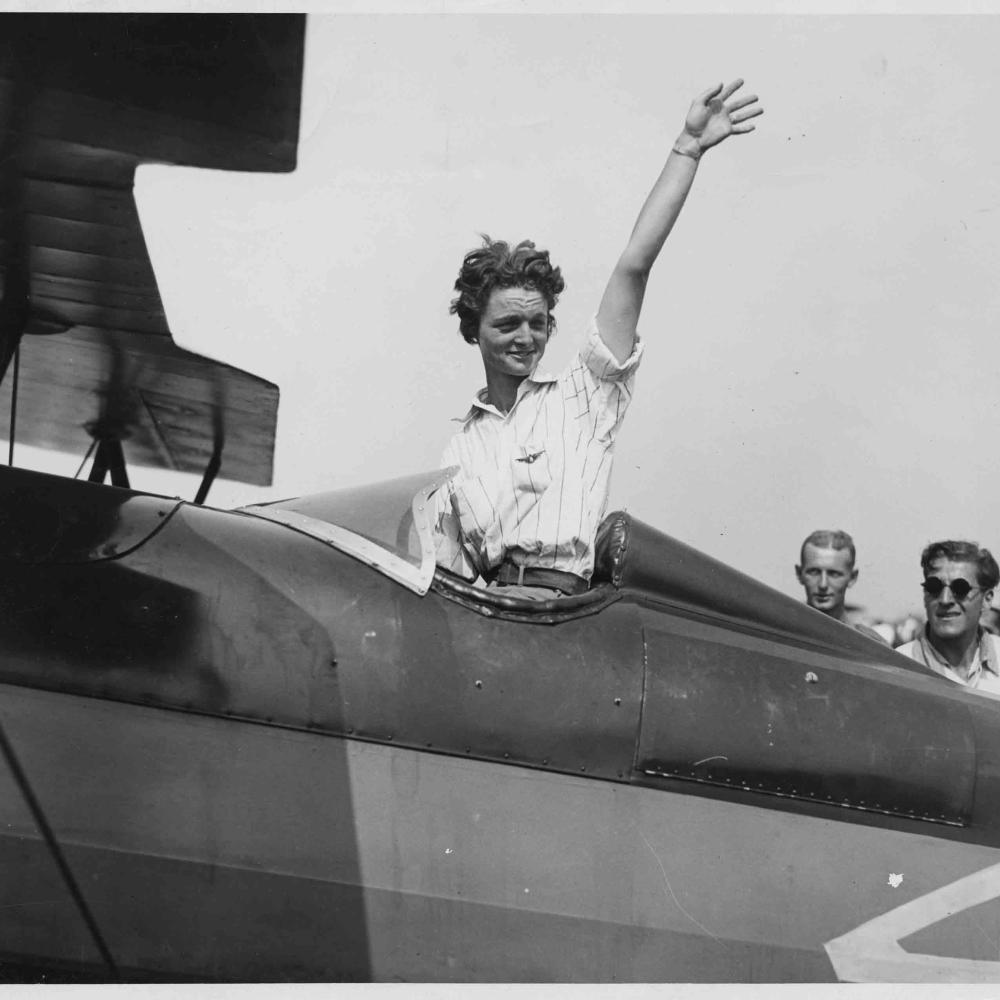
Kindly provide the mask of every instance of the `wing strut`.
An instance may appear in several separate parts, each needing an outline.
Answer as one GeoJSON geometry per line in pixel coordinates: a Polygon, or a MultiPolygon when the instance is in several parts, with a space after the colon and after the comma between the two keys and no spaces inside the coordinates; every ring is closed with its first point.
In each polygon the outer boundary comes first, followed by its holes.
{"type": "Polygon", "coordinates": [[[216,404],[213,408],[212,422],[213,426],[213,449],[194,501],[198,505],[203,504],[221,466],[222,455],[225,442],[225,427],[222,414],[223,410],[216,398],[216,404]]]}
{"type": "Polygon", "coordinates": [[[29,251],[25,215],[24,179],[16,164],[25,119],[27,114],[23,67],[16,57],[13,68],[13,88],[4,119],[0,124],[4,134],[0,144],[0,161],[3,165],[0,175],[0,192],[12,209],[8,224],[9,242],[6,256],[3,262],[3,295],[0,301],[0,383],[5,376],[12,359],[14,363],[14,382],[12,388],[9,436],[9,465],[13,465],[15,430],[19,347],[29,321],[30,311],[30,276],[29,251]]]}
{"type": "Polygon", "coordinates": [[[27,248],[23,240],[23,220],[14,224],[18,232],[11,247],[6,264],[3,296],[0,300],[0,383],[4,378],[13,360],[13,375],[9,429],[9,446],[8,465],[13,465],[18,387],[20,344],[28,324],[30,312],[30,297],[28,287],[27,248]]]}
{"type": "MultiPolygon", "coordinates": [[[[94,483],[103,483],[110,472],[111,484],[116,487],[131,488],[128,476],[121,439],[111,436],[96,436],[83,461],[85,464],[96,445],[96,451],[87,481],[94,483]]],[[[222,450],[222,436],[217,436],[214,448],[193,503],[200,505],[203,504],[221,466],[222,450]]]]}
{"type": "MultiPolygon", "coordinates": [[[[16,357],[21,340],[28,325],[30,313],[30,300],[28,286],[27,248],[19,237],[15,237],[6,262],[4,282],[4,293],[0,303],[0,382],[5,377],[12,360],[16,357]]],[[[15,223],[16,228],[24,228],[15,223]]]]}
{"type": "Polygon", "coordinates": [[[217,440],[194,501],[195,504],[202,505],[207,497],[208,492],[220,468],[222,452],[221,443],[217,440]]]}
{"type": "Polygon", "coordinates": [[[19,372],[19,362],[20,350],[19,346],[14,355],[14,367],[11,398],[11,408],[9,424],[9,444],[8,465],[13,467],[14,448],[16,433],[16,418],[19,372]]]}
{"type": "Polygon", "coordinates": [[[130,488],[121,441],[117,438],[103,437],[97,439],[96,453],[88,480],[94,483],[103,483],[109,471],[110,473],[112,486],[130,488]]]}

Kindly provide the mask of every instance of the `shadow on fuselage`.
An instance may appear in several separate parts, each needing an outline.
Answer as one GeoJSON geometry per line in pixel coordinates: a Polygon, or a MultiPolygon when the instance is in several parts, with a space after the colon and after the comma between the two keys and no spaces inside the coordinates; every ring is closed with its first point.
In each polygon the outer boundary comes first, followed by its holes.
{"type": "MultiPolygon", "coordinates": [[[[348,742],[329,735],[343,717],[333,635],[322,616],[327,559],[346,560],[337,553],[248,518],[107,487],[0,469],[0,538],[10,542],[0,558],[0,709],[6,730],[123,975],[127,980],[286,981],[364,980],[372,978],[348,742]]],[[[46,981],[100,981],[108,978],[7,767],[1,767],[0,783],[0,873],[8,905],[0,910],[0,972],[51,970],[46,981]]]]}

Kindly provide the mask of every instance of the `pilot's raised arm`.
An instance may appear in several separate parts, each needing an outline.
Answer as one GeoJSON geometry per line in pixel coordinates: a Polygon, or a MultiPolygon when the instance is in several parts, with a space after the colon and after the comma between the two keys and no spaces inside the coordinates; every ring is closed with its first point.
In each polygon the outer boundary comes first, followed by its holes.
{"type": "Polygon", "coordinates": [[[614,442],[632,394],[635,372],[644,350],[636,331],[648,275],[680,212],[704,152],[731,135],[753,131],[750,119],[762,113],[755,96],[734,97],[742,80],[709,89],[695,99],[661,173],[642,208],[627,245],[615,267],[581,349],[561,376],[544,374],[538,367],[556,323],[552,312],[565,285],[559,268],[551,264],[548,253],[526,240],[514,246],[485,237],[483,245],[465,255],[450,310],[459,316],[461,336],[480,348],[486,380],[445,451],[441,464],[460,468],[449,489],[438,494],[437,543],[439,565],[468,579],[479,577],[508,595],[542,600],[586,591],[593,571],[595,534],[607,506],[614,442]]]}
{"type": "Polygon", "coordinates": [[[654,263],[680,213],[695,176],[700,159],[705,152],[731,135],[750,132],[756,127],[748,120],[761,114],[756,95],[734,96],[744,82],[740,78],[727,85],[719,84],[698,96],[691,105],[683,129],[674,144],[660,175],[641,209],[629,240],[611,275],[597,314],[597,324],[603,341],[618,360],[624,360],[632,350],[648,277],[654,263]]]}

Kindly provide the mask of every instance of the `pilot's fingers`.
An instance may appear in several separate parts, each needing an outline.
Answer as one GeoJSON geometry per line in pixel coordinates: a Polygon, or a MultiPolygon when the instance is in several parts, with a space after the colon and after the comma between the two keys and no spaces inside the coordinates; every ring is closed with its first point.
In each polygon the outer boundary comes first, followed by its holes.
{"type": "Polygon", "coordinates": [[[727,100],[732,94],[742,86],[744,82],[742,78],[738,78],[724,87],[718,97],[723,101],[727,100]]]}
{"type": "Polygon", "coordinates": [[[730,120],[734,125],[738,123],[746,121],[746,120],[763,114],[764,109],[759,107],[755,107],[736,112],[730,115],[730,120]]]}
{"type": "Polygon", "coordinates": [[[695,103],[707,104],[712,99],[719,95],[723,88],[723,84],[719,83],[700,94],[695,100],[695,103]]]}
{"type": "Polygon", "coordinates": [[[758,101],[758,96],[754,94],[739,97],[726,105],[729,112],[737,111],[745,107],[758,101]]]}

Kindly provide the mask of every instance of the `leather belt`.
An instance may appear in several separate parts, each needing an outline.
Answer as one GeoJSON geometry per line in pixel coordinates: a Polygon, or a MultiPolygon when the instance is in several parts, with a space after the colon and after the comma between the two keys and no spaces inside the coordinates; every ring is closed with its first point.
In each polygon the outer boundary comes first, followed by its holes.
{"type": "Polygon", "coordinates": [[[589,582],[584,578],[568,572],[536,567],[527,567],[505,562],[495,569],[490,580],[502,586],[513,585],[537,586],[556,589],[567,595],[574,595],[586,592],[589,588],[589,582]]]}

